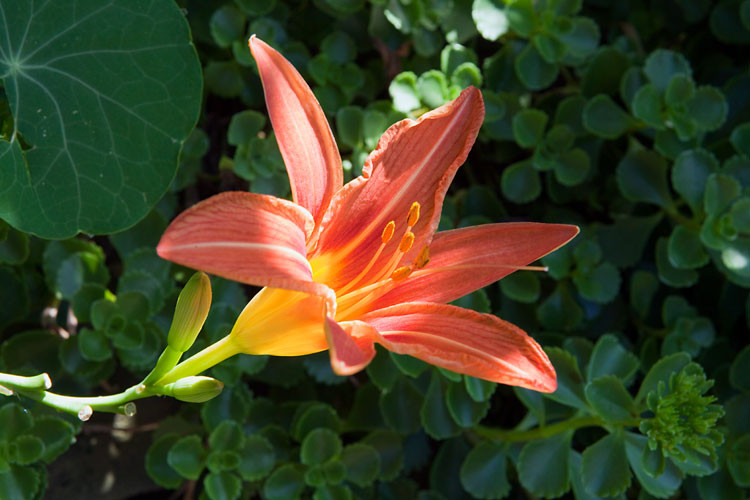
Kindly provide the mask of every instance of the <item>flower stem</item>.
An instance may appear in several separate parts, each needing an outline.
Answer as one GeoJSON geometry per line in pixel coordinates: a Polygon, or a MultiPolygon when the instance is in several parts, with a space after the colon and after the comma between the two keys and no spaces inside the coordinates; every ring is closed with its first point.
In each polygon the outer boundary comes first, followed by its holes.
{"type": "Polygon", "coordinates": [[[584,417],[575,417],[550,425],[523,431],[516,431],[508,429],[499,429],[482,426],[477,426],[473,431],[478,435],[490,440],[506,442],[520,442],[546,438],[551,437],[560,433],[585,427],[600,426],[605,426],[605,422],[601,418],[594,416],[586,416],[584,417]]]}
{"type": "Polygon", "coordinates": [[[51,381],[49,375],[45,373],[30,377],[19,376],[10,374],[0,373],[0,384],[9,389],[17,391],[28,390],[45,390],[51,388],[51,381]]]}
{"type": "Polygon", "coordinates": [[[157,381],[156,385],[162,386],[176,381],[184,377],[196,375],[212,367],[230,357],[240,353],[241,349],[230,336],[227,336],[211,345],[179,364],[157,381]]]}

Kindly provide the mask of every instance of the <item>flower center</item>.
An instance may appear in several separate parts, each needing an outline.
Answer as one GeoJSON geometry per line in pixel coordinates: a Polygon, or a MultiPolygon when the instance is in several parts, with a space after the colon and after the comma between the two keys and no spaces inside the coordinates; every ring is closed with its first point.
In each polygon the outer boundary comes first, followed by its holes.
{"type": "Polygon", "coordinates": [[[381,235],[381,244],[363,270],[347,284],[336,291],[337,295],[338,311],[337,318],[351,315],[365,306],[391,289],[396,282],[406,279],[414,269],[422,269],[429,261],[429,250],[428,246],[423,247],[412,264],[407,266],[399,266],[405,254],[411,250],[415,240],[415,235],[412,230],[419,220],[420,214],[420,206],[419,202],[413,202],[406,217],[406,228],[397,247],[391,256],[380,267],[379,271],[372,276],[367,276],[379,260],[395,234],[396,224],[393,220],[386,224],[381,235]]]}

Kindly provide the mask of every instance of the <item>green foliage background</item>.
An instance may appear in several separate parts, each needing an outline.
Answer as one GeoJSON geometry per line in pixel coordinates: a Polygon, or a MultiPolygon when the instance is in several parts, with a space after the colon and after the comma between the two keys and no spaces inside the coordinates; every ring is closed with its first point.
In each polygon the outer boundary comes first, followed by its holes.
{"type": "MultiPolygon", "coordinates": [[[[202,497],[213,499],[263,498],[637,498],[744,499],[750,482],[750,295],[750,0],[631,0],[324,0],[285,2],[278,0],[179,1],[182,12],[163,0],[77,2],[67,31],[58,11],[23,9],[27,2],[0,0],[7,41],[0,41],[0,218],[0,286],[0,370],[20,374],[49,373],[59,392],[82,393],[129,386],[149,371],[163,347],[179,287],[191,273],[158,258],[153,250],[168,222],[184,208],[217,192],[238,188],[289,197],[286,173],[267,117],[260,82],[246,43],[252,33],[279,49],[305,76],[328,115],[342,153],[348,178],[358,175],[366,156],[388,125],[445,103],[470,84],[482,88],[488,114],[477,142],[446,200],[440,229],[511,220],[575,223],[583,230],[572,243],[543,260],[549,273],[520,272],[458,301],[463,306],[495,314],[522,327],[544,345],[557,370],[561,388],[552,396],[504,387],[437,369],[412,358],[381,352],[364,373],[346,379],[332,375],[326,353],[300,358],[236,357],[211,370],[227,387],[219,397],[201,405],[184,404],[175,415],[165,415],[142,465],[158,486],[173,489],[197,480],[202,497]],[[59,38],[52,54],[33,48],[59,38]],[[58,164],[55,151],[71,152],[67,161],[58,164]],[[107,58],[113,47],[126,57],[107,58]]],[[[0,498],[43,498],[47,465],[64,457],[83,424],[25,399],[0,397],[0,498]]],[[[214,278],[214,305],[195,350],[226,335],[252,290],[214,278]]]]}

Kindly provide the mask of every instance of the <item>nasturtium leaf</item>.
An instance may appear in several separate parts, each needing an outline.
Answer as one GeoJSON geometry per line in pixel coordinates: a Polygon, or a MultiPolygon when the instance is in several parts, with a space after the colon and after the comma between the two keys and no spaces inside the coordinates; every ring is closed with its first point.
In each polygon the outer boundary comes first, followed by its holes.
{"type": "Polygon", "coordinates": [[[509,28],[509,22],[507,17],[505,4],[499,0],[474,0],[471,8],[472,17],[476,25],[478,32],[487,40],[494,41],[507,32],[509,28]]]}
{"type": "Polygon", "coordinates": [[[504,169],[501,178],[501,188],[504,196],[511,201],[515,203],[527,203],[537,198],[541,192],[541,182],[538,171],[527,160],[510,165],[504,169]]]}
{"type": "Polygon", "coordinates": [[[509,5],[506,10],[506,16],[512,30],[524,38],[528,38],[538,22],[533,3],[531,0],[520,0],[509,5]]]}
{"type": "Polygon", "coordinates": [[[511,486],[507,478],[506,464],[507,458],[502,444],[484,441],[472,449],[465,458],[460,470],[460,478],[463,488],[476,498],[502,498],[510,492],[511,486]]]}
{"type": "Polygon", "coordinates": [[[682,474],[670,460],[665,460],[664,469],[659,475],[654,477],[644,466],[642,458],[647,449],[647,445],[648,439],[644,436],[626,431],[625,436],[625,444],[626,454],[631,467],[642,487],[649,493],[657,498],[668,498],[672,496],[679,487],[682,481],[682,474]]]}
{"type": "Polygon", "coordinates": [[[687,287],[691,286],[697,282],[698,278],[698,273],[692,269],[681,269],[674,266],[669,257],[669,241],[667,237],[662,237],[657,241],[656,248],[656,264],[659,277],[662,282],[670,286],[678,288],[687,287]]]}
{"type": "Polygon", "coordinates": [[[584,450],[582,454],[582,475],[585,489],[591,494],[602,496],[614,496],[623,492],[629,487],[632,475],[628,466],[625,445],[624,434],[622,430],[618,430],[606,436],[584,450]]]}
{"type": "Polygon", "coordinates": [[[691,100],[686,103],[687,111],[699,130],[708,131],[712,131],[717,129],[725,122],[728,112],[728,105],[724,96],[718,88],[708,86],[698,88],[691,100]]]}
{"type": "Polygon", "coordinates": [[[540,110],[534,109],[525,109],[516,114],[513,118],[512,123],[513,130],[516,141],[521,147],[528,148],[535,147],[540,141],[543,135],[548,119],[547,114],[540,110]]]}
{"type": "Polygon", "coordinates": [[[340,455],[340,460],[346,467],[346,479],[351,482],[359,486],[364,487],[368,486],[374,482],[377,477],[380,470],[380,457],[377,451],[371,446],[361,443],[355,443],[344,447],[340,455]]]}
{"type": "Polygon", "coordinates": [[[617,180],[620,190],[626,198],[632,201],[652,203],[664,207],[671,203],[671,197],[667,181],[667,164],[661,156],[649,150],[636,150],[626,154],[617,167],[617,180]]]}
{"type": "Polygon", "coordinates": [[[676,74],[683,74],[687,76],[691,76],[692,72],[688,61],[682,54],[664,49],[657,49],[649,55],[644,65],[643,71],[651,82],[659,92],[665,92],[672,78],[676,74]]]}
{"type": "Polygon", "coordinates": [[[268,478],[264,484],[263,489],[263,495],[270,500],[285,500],[299,497],[305,487],[304,476],[298,465],[292,464],[285,464],[275,470],[268,478]]]}
{"type": "Polygon", "coordinates": [[[437,371],[433,371],[431,378],[430,384],[424,398],[420,411],[421,424],[426,433],[435,439],[445,439],[457,435],[461,429],[452,417],[448,409],[445,399],[445,393],[443,389],[444,384],[442,382],[443,378],[437,371]]]}
{"type": "Polygon", "coordinates": [[[608,139],[615,139],[627,131],[632,124],[632,118],[606,94],[600,94],[588,101],[583,111],[583,123],[586,129],[593,134],[608,139]]]}
{"type": "Polygon", "coordinates": [[[157,0],[77,0],[63,3],[12,2],[6,6],[2,20],[6,35],[0,42],[0,76],[11,107],[15,130],[32,149],[23,150],[17,136],[11,143],[0,139],[0,216],[19,229],[49,238],[67,238],[81,231],[98,234],[123,230],[143,218],[167,189],[175,173],[180,149],[197,119],[201,100],[201,71],[185,18],[176,3],[157,0]]]}
{"type": "Polygon", "coordinates": [[[210,500],[235,500],[239,498],[242,490],[242,482],[235,474],[225,471],[223,472],[211,472],[204,479],[203,483],[206,494],[210,500]]]}
{"type": "Polygon", "coordinates": [[[613,375],[618,377],[626,383],[635,375],[639,365],[638,358],[632,353],[623,347],[615,336],[611,334],[606,334],[601,336],[595,345],[587,368],[587,379],[591,381],[605,375],[613,375]]]}
{"type": "Polygon", "coordinates": [[[205,454],[202,443],[201,437],[197,435],[190,435],[181,438],[170,447],[167,456],[167,463],[183,477],[194,480],[198,479],[204,467],[204,462],[205,454]]]}
{"type": "Polygon", "coordinates": [[[233,115],[230,121],[227,133],[227,142],[232,145],[237,146],[249,143],[253,138],[257,137],[258,133],[266,126],[266,117],[262,114],[253,110],[245,110],[233,115]]]}
{"type": "Polygon", "coordinates": [[[540,90],[552,84],[558,76],[559,70],[558,65],[545,61],[534,44],[529,43],[516,58],[515,63],[515,68],[516,74],[521,82],[530,90],[540,90]]]}
{"type": "Polygon", "coordinates": [[[517,467],[521,484],[535,495],[547,498],[557,498],[570,489],[570,483],[568,465],[568,459],[570,450],[572,433],[566,432],[547,438],[528,442],[521,451],[518,458],[517,467]]]}
{"type": "Polygon", "coordinates": [[[703,149],[695,149],[682,152],[675,160],[671,175],[673,188],[688,202],[694,213],[700,211],[703,207],[703,202],[704,192],[709,175],[718,169],[718,163],[715,157],[709,152],[703,149]]]}
{"type": "Polygon", "coordinates": [[[25,233],[9,227],[5,222],[0,219],[0,264],[18,265],[23,263],[29,255],[29,236],[25,233]],[[4,231],[5,235],[1,235],[4,231]]]}
{"type": "Polygon", "coordinates": [[[667,254],[671,265],[679,269],[693,269],[701,267],[709,262],[709,256],[705,251],[699,237],[698,233],[682,225],[677,225],[673,230],[668,241],[667,254]]]}
{"type": "Polygon", "coordinates": [[[444,46],[446,47],[441,51],[440,62],[440,70],[446,75],[452,75],[455,70],[463,63],[468,62],[478,63],[478,59],[476,53],[471,49],[456,43],[455,43],[444,46]]]}
{"type": "Polygon", "coordinates": [[[585,390],[586,397],[589,403],[596,413],[607,421],[614,423],[626,423],[631,422],[639,415],[631,396],[619,378],[614,375],[606,375],[597,378],[587,384],[585,390]]]}
{"type": "Polygon", "coordinates": [[[649,126],[660,131],[665,129],[663,103],[662,97],[654,84],[649,83],[639,88],[634,95],[631,103],[633,115],[644,122],[649,126]]]}
{"type": "Polygon", "coordinates": [[[181,438],[173,432],[162,436],[151,444],[146,454],[145,461],[146,470],[150,478],[159,485],[165,488],[173,489],[178,487],[183,482],[183,477],[174,469],[168,464],[168,454],[173,445],[181,438]]]}
{"type": "Polygon", "coordinates": [[[587,408],[583,384],[584,380],[578,367],[576,359],[569,353],[557,347],[551,347],[546,350],[548,356],[554,367],[557,374],[558,387],[554,393],[544,395],[545,397],[566,405],[581,408],[587,408]]]}
{"type": "Polygon", "coordinates": [[[403,72],[396,76],[391,82],[389,86],[389,92],[393,101],[393,105],[396,110],[405,113],[414,110],[420,106],[419,93],[417,87],[417,76],[412,72],[403,72]]]}
{"type": "Polygon", "coordinates": [[[445,394],[446,401],[449,412],[455,422],[460,426],[464,428],[468,428],[477,425],[487,413],[490,407],[489,402],[476,402],[471,397],[463,383],[450,383],[445,394]]]}

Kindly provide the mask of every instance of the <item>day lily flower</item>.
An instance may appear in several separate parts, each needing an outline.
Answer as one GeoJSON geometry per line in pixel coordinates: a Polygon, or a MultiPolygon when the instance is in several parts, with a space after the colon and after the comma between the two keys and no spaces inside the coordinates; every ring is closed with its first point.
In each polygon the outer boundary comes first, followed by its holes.
{"type": "Polygon", "coordinates": [[[450,302],[491,283],[557,249],[578,234],[577,226],[533,223],[490,224],[435,233],[447,189],[458,167],[464,162],[482,124],[485,109],[480,91],[470,86],[458,98],[414,120],[408,118],[389,127],[367,159],[361,176],[344,185],[340,155],[323,110],[299,73],[282,55],[254,36],[249,45],[259,69],[271,122],[288,172],[294,201],[248,192],[229,192],[216,195],[186,210],[171,223],[158,246],[159,255],[174,262],[243,283],[264,286],[242,312],[230,334],[214,348],[213,363],[239,352],[293,357],[329,349],[333,371],[346,376],[364,368],[375,355],[374,342],[399,354],[407,354],[447,369],[493,381],[548,392],[556,390],[556,375],[547,355],[533,339],[517,327],[494,316],[452,306],[450,302]]]}

